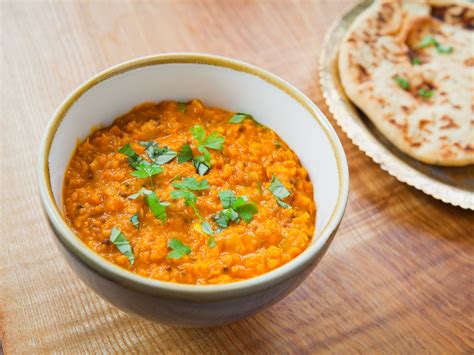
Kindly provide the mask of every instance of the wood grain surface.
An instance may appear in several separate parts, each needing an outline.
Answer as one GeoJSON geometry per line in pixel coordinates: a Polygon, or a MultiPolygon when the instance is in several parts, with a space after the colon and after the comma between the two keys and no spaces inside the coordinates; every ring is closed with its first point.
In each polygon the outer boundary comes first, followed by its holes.
{"type": "Polygon", "coordinates": [[[318,83],[318,59],[324,34],[331,22],[354,2],[348,0],[292,1],[52,1],[4,1],[0,1],[1,62],[1,114],[0,129],[1,177],[0,266],[1,337],[5,354],[62,352],[71,353],[85,352],[250,353],[382,352],[387,353],[474,353],[473,320],[474,213],[444,204],[392,178],[362,153],[337,129],[348,158],[351,176],[351,194],[346,214],[338,234],[325,258],[302,286],[280,303],[253,317],[225,327],[189,330],[161,326],[126,314],[109,305],[83,285],[67,267],[55,247],[40,205],[35,171],[39,141],[50,115],[65,96],[87,78],[114,64],[143,55],[174,51],[195,51],[219,54],[244,60],[274,72],[302,90],[329,116],[318,83]]]}

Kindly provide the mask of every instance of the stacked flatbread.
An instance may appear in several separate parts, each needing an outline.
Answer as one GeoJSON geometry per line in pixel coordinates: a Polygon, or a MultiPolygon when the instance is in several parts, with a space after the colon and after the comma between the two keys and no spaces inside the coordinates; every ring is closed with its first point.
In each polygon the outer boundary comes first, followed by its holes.
{"type": "Polygon", "coordinates": [[[348,96],[371,120],[382,133],[403,152],[423,162],[437,165],[460,166],[474,163],[474,3],[451,0],[376,0],[351,26],[340,48],[338,62],[341,81],[348,96]]]}

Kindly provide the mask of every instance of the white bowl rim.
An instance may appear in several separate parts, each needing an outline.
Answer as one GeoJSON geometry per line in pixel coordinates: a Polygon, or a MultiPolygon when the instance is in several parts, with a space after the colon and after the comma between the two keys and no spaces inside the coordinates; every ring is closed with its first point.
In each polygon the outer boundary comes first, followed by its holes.
{"type": "Polygon", "coordinates": [[[347,203],[349,188],[349,173],[346,159],[342,145],[332,126],[317,106],[299,90],[279,77],[265,70],[242,61],[212,54],[185,52],[159,54],[136,58],[108,68],[82,83],[65,98],[50,118],[41,141],[37,168],[41,201],[51,225],[56,231],[55,235],[64,246],[91,269],[108,279],[117,282],[123,286],[152,294],[159,294],[171,296],[234,296],[252,293],[267,288],[288,278],[293,270],[317,257],[320,251],[328,246],[340,223],[347,203]],[[75,234],[66,223],[53,197],[49,176],[49,156],[51,145],[59,125],[70,107],[89,89],[113,76],[142,67],[172,63],[183,63],[218,66],[254,75],[283,91],[294,99],[313,116],[330,141],[337,163],[339,178],[339,196],[330,218],[319,237],[299,255],[287,263],[271,271],[246,280],[216,285],[201,285],[183,284],[157,280],[139,275],[115,265],[91,250],[75,234]]]}

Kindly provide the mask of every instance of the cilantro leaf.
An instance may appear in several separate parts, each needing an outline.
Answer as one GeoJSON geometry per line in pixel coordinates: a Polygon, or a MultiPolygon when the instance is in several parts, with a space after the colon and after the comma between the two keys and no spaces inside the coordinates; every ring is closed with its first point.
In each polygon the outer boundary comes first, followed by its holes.
{"type": "Polygon", "coordinates": [[[224,141],[225,141],[224,137],[220,135],[216,132],[212,132],[212,133],[208,135],[202,144],[202,146],[212,149],[217,150],[222,150],[224,141]]]}
{"type": "Polygon", "coordinates": [[[226,190],[219,193],[219,197],[224,210],[217,213],[214,218],[219,227],[224,228],[228,227],[231,221],[239,223],[240,217],[248,223],[249,223],[253,217],[258,211],[257,205],[253,202],[248,202],[248,198],[245,196],[236,197],[232,190],[226,190]]]}
{"type": "Polygon", "coordinates": [[[236,197],[232,190],[226,190],[218,193],[222,205],[224,209],[226,209],[231,208],[233,204],[236,200],[236,197]]]}
{"type": "Polygon", "coordinates": [[[144,161],[133,149],[130,145],[131,144],[127,144],[121,147],[118,151],[118,152],[127,156],[127,161],[130,167],[131,167],[135,169],[141,164],[145,164],[149,162],[144,161]]]}
{"type": "Polygon", "coordinates": [[[134,213],[130,219],[130,221],[135,228],[138,229],[139,229],[139,214],[137,211],[135,214],[134,213]]]}
{"type": "Polygon", "coordinates": [[[165,164],[174,159],[177,155],[177,153],[167,147],[160,148],[157,142],[151,141],[149,142],[145,141],[141,141],[140,144],[145,147],[145,150],[149,158],[156,164],[161,165],[165,164]]]}
{"type": "Polygon", "coordinates": [[[291,206],[283,201],[281,201],[290,195],[290,193],[288,189],[287,189],[275,175],[273,175],[269,189],[276,198],[276,200],[279,206],[285,208],[290,208],[291,206]]]}
{"type": "Polygon", "coordinates": [[[204,176],[210,169],[210,164],[205,161],[205,157],[203,156],[200,156],[193,158],[193,164],[195,168],[197,173],[201,176],[204,176]]]}
{"type": "Polygon", "coordinates": [[[186,103],[182,102],[177,102],[177,106],[178,110],[179,111],[183,113],[187,112],[186,111],[186,103]]]}
{"type": "Polygon", "coordinates": [[[251,115],[244,113],[237,113],[233,115],[229,121],[229,123],[237,124],[242,122],[246,119],[253,119],[252,115],[251,115]]]}
{"type": "Polygon", "coordinates": [[[175,238],[173,238],[168,241],[168,247],[172,250],[168,253],[167,257],[170,258],[179,259],[186,255],[191,253],[191,251],[190,247],[184,244],[179,240],[175,238]]]}
{"type": "Polygon", "coordinates": [[[206,133],[203,127],[199,125],[196,125],[190,129],[193,136],[198,142],[200,144],[204,141],[206,134],[206,133]]]}
{"type": "Polygon", "coordinates": [[[408,81],[400,76],[399,77],[398,75],[394,77],[395,82],[402,88],[405,90],[408,90],[410,86],[408,81]]]}
{"type": "Polygon", "coordinates": [[[152,176],[156,175],[164,171],[165,170],[158,165],[156,164],[144,165],[146,164],[139,164],[136,170],[131,173],[132,176],[140,178],[148,178],[152,176]]]}
{"type": "Polygon", "coordinates": [[[201,190],[209,188],[207,181],[208,180],[204,180],[198,183],[194,178],[187,178],[182,181],[173,183],[173,186],[177,189],[172,191],[170,195],[172,199],[176,200],[182,198],[186,206],[190,206],[193,210],[197,217],[203,222],[204,219],[200,214],[196,206],[197,198],[195,194],[190,189],[197,190],[201,190]],[[191,179],[195,181],[191,183],[191,180],[186,180],[191,179]]]}
{"type": "Polygon", "coordinates": [[[231,208],[227,208],[217,213],[214,217],[214,219],[218,226],[222,228],[227,228],[229,225],[230,221],[237,222],[239,222],[240,218],[238,213],[233,209],[231,208]]]}
{"type": "Polygon", "coordinates": [[[271,180],[271,184],[269,188],[269,189],[273,194],[275,196],[281,199],[283,199],[289,196],[290,194],[289,190],[287,189],[275,175],[273,175],[271,180]]]}
{"type": "Polygon", "coordinates": [[[170,205],[169,204],[168,202],[161,202],[155,192],[151,192],[151,193],[145,196],[145,201],[149,207],[155,217],[160,220],[164,223],[166,222],[167,215],[166,214],[166,207],[170,205]]]}
{"type": "Polygon", "coordinates": [[[201,228],[202,232],[208,235],[212,236],[214,235],[214,231],[213,231],[211,226],[209,222],[206,221],[201,224],[201,228]]]}
{"type": "Polygon", "coordinates": [[[252,220],[253,217],[258,211],[257,205],[253,202],[248,202],[248,199],[244,196],[238,198],[237,199],[233,204],[233,209],[237,212],[240,217],[241,218],[248,223],[252,220]]]}
{"type": "Polygon", "coordinates": [[[130,199],[134,200],[143,195],[148,195],[153,192],[152,191],[144,188],[141,188],[138,192],[127,197],[130,199]]]}
{"type": "Polygon", "coordinates": [[[131,173],[132,176],[140,178],[149,178],[151,186],[154,187],[152,176],[156,175],[164,171],[165,170],[158,165],[156,164],[139,164],[136,169],[138,169],[131,173]]]}
{"type": "Polygon", "coordinates": [[[194,191],[201,190],[209,189],[209,185],[207,180],[205,179],[204,179],[200,181],[197,180],[193,177],[187,177],[182,180],[183,181],[173,183],[173,187],[180,189],[185,189],[194,191]]]}
{"type": "Polygon", "coordinates": [[[191,147],[187,144],[184,144],[181,148],[181,149],[178,153],[178,163],[181,164],[188,161],[193,159],[192,151],[191,147]]]}
{"type": "Polygon", "coordinates": [[[119,251],[127,257],[129,261],[131,266],[132,266],[135,260],[133,252],[129,242],[125,236],[117,227],[113,227],[110,234],[109,239],[117,248],[119,251]]]}

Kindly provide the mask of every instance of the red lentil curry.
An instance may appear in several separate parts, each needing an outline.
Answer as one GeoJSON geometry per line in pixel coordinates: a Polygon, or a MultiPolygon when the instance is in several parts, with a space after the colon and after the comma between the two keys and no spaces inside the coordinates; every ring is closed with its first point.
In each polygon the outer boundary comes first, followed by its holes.
{"type": "Polygon", "coordinates": [[[111,262],[140,275],[160,280],[190,284],[222,284],[251,278],[277,268],[299,255],[309,244],[314,232],[316,207],[313,198],[313,188],[307,172],[291,149],[271,130],[257,123],[250,115],[206,107],[197,99],[189,103],[169,102],[141,104],[114,122],[112,126],[96,131],[78,146],[66,171],[63,194],[65,216],[70,226],[90,248],[111,262]]]}

